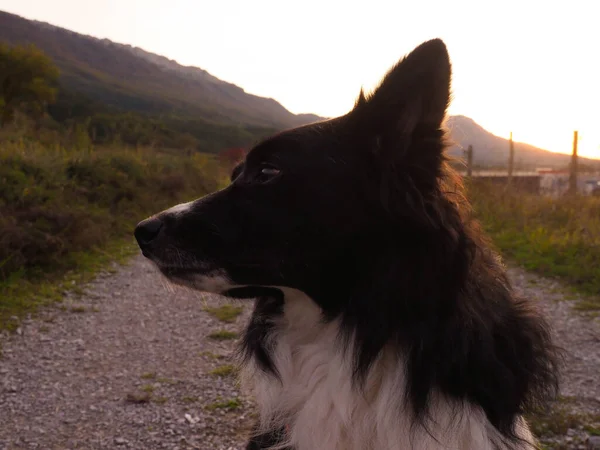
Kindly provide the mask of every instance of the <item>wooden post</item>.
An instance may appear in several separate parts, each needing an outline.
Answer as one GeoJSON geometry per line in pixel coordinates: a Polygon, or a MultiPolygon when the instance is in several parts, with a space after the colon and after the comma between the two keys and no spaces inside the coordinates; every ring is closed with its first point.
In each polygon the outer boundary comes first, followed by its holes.
{"type": "Polygon", "coordinates": [[[472,145],[468,145],[467,156],[467,175],[468,177],[472,177],[473,154],[473,149],[472,145]]]}
{"type": "Polygon", "coordinates": [[[571,162],[570,166],[569,189],[569,193],[574,196],[577,192],[577,181],[578,159],[577,149],[578,145],[578,131],[574,131],[573,146],[571,162]]]}
{"type": "Polygon", "coordinates": [[[510,134],[509,145],[509,151],[508,172],[508,186],[512,185],[513,172],[514,160],[514,153],[513,134],[511,130],[510,134]]]}

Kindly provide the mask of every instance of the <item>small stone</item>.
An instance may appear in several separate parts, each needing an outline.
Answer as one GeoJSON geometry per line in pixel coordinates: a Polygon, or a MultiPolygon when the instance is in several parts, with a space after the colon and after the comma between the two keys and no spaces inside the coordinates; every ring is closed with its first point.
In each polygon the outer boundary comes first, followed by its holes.
{"type": "Polygon", "coordinates": [[[114,441],[116,445],[127,445],[128,443],[128,441],[126,439],[118,437],[119,438],[115,438],[115,441],[114,441]]]}
{"type": "Polygon", "coordinates": [[[587,450],[600,450],[600,436],[591,436],[588,438],[587,445],[587,450]]]}

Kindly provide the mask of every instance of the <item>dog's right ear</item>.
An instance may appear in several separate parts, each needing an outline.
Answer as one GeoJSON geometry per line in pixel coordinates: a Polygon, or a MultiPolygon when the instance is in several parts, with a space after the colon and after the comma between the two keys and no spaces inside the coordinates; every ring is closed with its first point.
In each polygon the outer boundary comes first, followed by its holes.
{"type": "Polygon", "coordinates": [[[379,179],[381,200],[385,209],[402,220],[407,211],[412,211],[410,217],[424,223],[435,223],[437,212],[431,210],[429,198],[438,186],[444,162],[445,136],[443,126],[450,97],[451,66],[445,44],[439,38],[422,44],[392,68],[375,91],[366,97],[360,96],[354,108],[347,116],[348,133],[361,150],[367,151],[374,159],[379,179]]]}
{"type": "Polygon", "coordinates": [[[421,44],[392,68],[372,94],[365,98],[362,91],[351,114],[362,135],[370,135],[378,141],[382,139],[395,142],[410,141],[413,134],[419,130],[438,130],[444,121],[450,97],[451,66],[446,46],[440,39],[434,39],[421,44]]]}

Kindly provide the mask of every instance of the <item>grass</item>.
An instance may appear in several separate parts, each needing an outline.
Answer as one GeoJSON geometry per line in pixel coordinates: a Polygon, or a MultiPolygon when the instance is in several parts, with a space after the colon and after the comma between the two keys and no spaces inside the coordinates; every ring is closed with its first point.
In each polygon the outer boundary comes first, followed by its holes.
{"type": "Polygon", "coordinates": [[[600,214],[600,197],[551,198],[515,192],[480,182],[473,182],[469,188],[469,195],[477,216],[497,247],[506,258],[533,272],[558,279],[583,296],[577,308],[588,311],[600,310],[600,214]]]}
{"type": "Polygon", "coordinates": [[[156,375],[157,376],[155,372],[146,372],[141,375],[140,378],[144,380],[152,380],[156,379],[156,375]]]}
{"type": "Polygon", "coordinates": [[[198,356],[203,357],[207,357],[205,358],[216,360],[223,359],[226,357],[223,355],[218,354],[208,351],[201,351],[203,352],[199,352],[198,356]]]}
{"type": "Polygon", "coordinates": [[[132,230],[138,221],[157,211],[177,203],[199,197],[218,188],[222,182],[217,161],[208,155],[167,150],[116,148],[64,148],[57,145],[44,146],[27,138],[11,139],[0,133],[0,329],[15,329],[19,324],[10,317],[22,317],[45,305],[61,300],[67,290],[76,295],[83,295],[82,286],[104,270],[115,270],[110,266],[114,261],[123,262],[138,251],[132,236],[132,230]]]}
{"type": "Polygon", "coordinates": [[[233,340],[238,338],[238,333],[225,330],[218,330],[218,331],[208,334],[208,338],[215,340],[221,341],[228,340],[233,340]]]}
{"type": "Polygon", "coordinates": [[[0,280],[0,330],[5,329],[13,332],[18,326],[18,321],[11,320],[11,316],[22,317],[27,314],[35,312],[39,308],[53,303],[62,301],[65,293],[76,284],[84,284],[90,281],[112,263],[124,264],[130,257],[138,252],[137,248],[128,240],[122,239],[109,242],[102,248],[96,248],[70,255],[73,264],[69,270],[62,270],[50,271],[46,274],[28,277],[25,273],[13,273],[8,279],[0,280]]]}
{"type": "Polygon", "coordinates": [[[206,405],[205,408],[210,411],[213,411],[217,409],[236,410],[242,408],[242,402],[237,398],[233,398],[225,401],[219,401],[206,405]]]}
{"type": "Polygon", "coordinates": [[[146,384],[141,387],[141,391],[146,393],[151,394],[155,391],[156,387],[154,385],[150,384],[146,384]]]}
{"type": "Polygon", "coordinates": [[[237,318],[243,311],[243,307],[227,304],[222,306],[216,307],[206,307],[204,310],[219,320],[226,323],[233,323],[237,318]]]}
{"type": "Polygon", "coordinates": [[[210,374],[214,376],[221,377],[233,377],[237,375],[238,371],[237,367],[236,367],[232,365],[224,365],[216,368],[211,371],[210,374]]]}
{"type": "Polygon", "coordinates": [[[600,435],[600,414],[582,413],[573,412],[570,404],[572,399],[562,397],[548,409],[543,411],[537,411],[527,415],[526,419],[533,433],[542,440],[556,436],[562,436],[566,435],[569,429],[582,429],[590,435],[600,435]]]}

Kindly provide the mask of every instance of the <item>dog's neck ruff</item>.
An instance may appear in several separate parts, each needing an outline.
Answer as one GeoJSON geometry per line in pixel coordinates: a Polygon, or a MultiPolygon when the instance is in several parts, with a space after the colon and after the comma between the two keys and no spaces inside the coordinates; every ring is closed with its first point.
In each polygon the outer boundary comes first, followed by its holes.
{"type": "MultiPolygon", "coordinates": [[[[261,370],[252,360],[242,369],[242,382],[254,395],[259,407],[262,431],[285,428],[288,441],[278,448],[291,447],[295,450],[473,450],[528,449],[534,446],[503,446],[500,435],[488,421],[481,409],[468,403],[460,404],[441,395],[432,396],[427,429],[414,424],[410,410],[402,407],[405,389],[404,364],[402,357],[389,350],[383,352],[371,369],[362,390],[353,383],[351,350],[338,345],[339,322],[323,322],[320,309],[309,297],[298,291],[286,290],[283,316],[275,318],[276,324],[268,340],[268,347],[281,380],[261,370]]],[[[534,442],[525,422],[521,422],[518,436],[529,442],[534,442]]]]}

